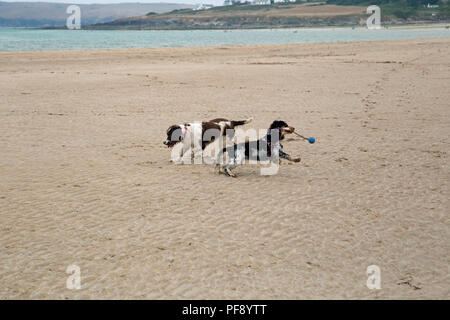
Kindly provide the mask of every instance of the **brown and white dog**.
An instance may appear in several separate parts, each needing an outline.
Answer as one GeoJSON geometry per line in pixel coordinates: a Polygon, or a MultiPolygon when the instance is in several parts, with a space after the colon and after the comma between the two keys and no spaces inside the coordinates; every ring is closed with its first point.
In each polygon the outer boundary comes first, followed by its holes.
{"type": "Polygon", "coordinates": [[[252,122],[252,117],[245,120],[230,120],[223,118],[217,118],[206,122],[195,122],[169,126],[167,130],[167,137],[163,144],[170,148],[174,147],[178,143],[183,142],[183,146],[180,150],[180,153],[171,160],[175,163],[180,163],[183,156],[189,149],[195,153],[196,145],[198,149],[204,150],[208,144],[216,140],[219,136],[226,137],[229,139],[233,138],[234,134],[234,128],[252,122]]]}

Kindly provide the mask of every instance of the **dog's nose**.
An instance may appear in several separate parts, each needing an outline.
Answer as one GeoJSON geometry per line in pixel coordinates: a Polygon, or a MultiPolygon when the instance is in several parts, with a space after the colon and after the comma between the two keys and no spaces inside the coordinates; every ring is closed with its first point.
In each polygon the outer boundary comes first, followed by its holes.
{"type": "Polygon", "coordinates": [[[166,141],[163,142],[164,145],[167,145],[168,143],[167,139],[166,141]]]}

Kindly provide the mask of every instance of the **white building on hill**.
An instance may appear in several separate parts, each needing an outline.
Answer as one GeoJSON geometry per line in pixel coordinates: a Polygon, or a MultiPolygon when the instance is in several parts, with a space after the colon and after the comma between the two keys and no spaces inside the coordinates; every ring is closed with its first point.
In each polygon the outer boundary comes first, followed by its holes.
{"type": "Polygon", "coordinates": [[[238,3],[248,3],[254,5],[270,5],[273,3],[279,3],[296,2],[296,0],[225,0],[223,6],[232,5],[238,3]]]}
{"type": "Polygon", "coordinates": [[[192,10],[196,11],[201,10],[205,10],[210,9],[214,7],[214,5],[210,4],[198,4],[200,5],[196,5],[198,6],[192,9],[192,10]]]}

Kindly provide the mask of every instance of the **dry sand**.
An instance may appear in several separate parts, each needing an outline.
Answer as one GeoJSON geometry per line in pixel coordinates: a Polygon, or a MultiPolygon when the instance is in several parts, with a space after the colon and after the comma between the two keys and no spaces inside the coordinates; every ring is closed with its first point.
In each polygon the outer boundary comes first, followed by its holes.
{"type": "Polygon", "coordinates": [[[449,299],[449,217],[450,39],[359,43],[96,51],[0,53],[0,292],[0,299],[73,298],[243,298],[256,299],[351,298],[362,299],[407,298],[449,299]],[[303,158],[300,164],[283,163],[277,176],[260,176],[258,165],[237,168],[238,179],[218,175],[210,165],[175,166],[169,162],[170,151],[162,145],[167,127],[173,123],[222,117],[237,119],[251,115],[256,119],[247,127],[266,128],[273,119],[284,119],[301,133],[317,137],[315,146],[291,138],[283,144],[286,152],[303,158]],[[66,290],[66,266],[76,263],[81,269],[81,290],[66,290]],[[381,268],[381,290],[369,290],[366,286],[366,267],[375,264],[381,268]]]}

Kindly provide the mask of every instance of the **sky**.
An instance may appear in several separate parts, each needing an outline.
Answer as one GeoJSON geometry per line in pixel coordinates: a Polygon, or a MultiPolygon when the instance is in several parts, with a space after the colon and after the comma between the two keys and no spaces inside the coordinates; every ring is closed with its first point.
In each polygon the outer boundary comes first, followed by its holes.
{"type": "Polygon", "coordinates": [[[223,4],[223,0],[0,0],[0,2],[45,2],[60,3],[83,4],[91,4],[95,3],[95,4],[118,3],[184,3],[191,4],[206,3],[210,4],[219,5],[223,4]]]}

